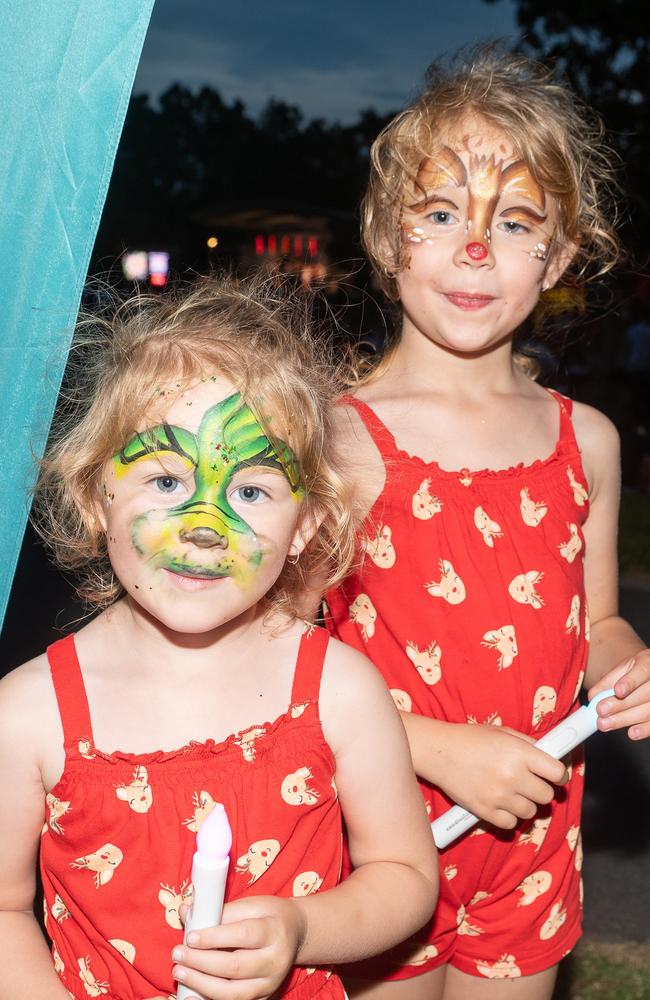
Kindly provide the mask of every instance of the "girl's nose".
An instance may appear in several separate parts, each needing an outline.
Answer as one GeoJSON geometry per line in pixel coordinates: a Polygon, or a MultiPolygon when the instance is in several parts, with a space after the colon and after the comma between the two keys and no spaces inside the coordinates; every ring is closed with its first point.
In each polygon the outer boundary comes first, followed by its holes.
{"type": "Polygon", "coordinates": [[[467,243],[465,250],[466,254],[474,261],[481,261],[487,258],[489,252],[484,243],[478,242],[467,243]]]}
{"type": "Polygon", "coordinates": [[[474,269],[487,267],[490,268],[494,265],[494,258],[492,254],[490,244],[488,240],[473,241],[465,242],[466,238],[457,247],[454,259],[456,264],[474,269]]]}
{"type": "Polygon", "coordinates": [[[191,543],[200,548],[212,548],[214,547],[224,549],[228,548],[228,541],[226,537],[222,535],[214,529],[206,526],[201,526],[188,531],[181,529],[179,536],[181,542],[187,543],[191,543]]]}

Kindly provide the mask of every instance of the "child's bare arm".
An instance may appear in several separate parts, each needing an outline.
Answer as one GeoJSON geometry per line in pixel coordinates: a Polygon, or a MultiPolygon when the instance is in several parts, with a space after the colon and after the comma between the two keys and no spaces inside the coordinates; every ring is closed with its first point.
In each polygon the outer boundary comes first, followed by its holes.
{"type": "Polygon", "coordinates": [[[433,912],[437,896],[438,869],[436,851],[432,848],[430,826],[413,773],[407,741],[391,696],[377,671],[364,656],[336,642],[331,643],[321,700],[323,727],[337,760],[336,783],[346,824],[350,853],[355,870],[350,878],[330,894],[301,900],[315,928],[301,950],[300,960],[310,963],[323,950],[327,956],[320,961],[350,961],[385,950],[422,926],[433,912]],[[322,923],[316,919],[320,908],[323,913],[322,923]]]}
{"type": "Polygon", "coordinates": [[[181,950],[186,985],[208,997],[243,998],[268,996],[279,986],[292,964],[313,965],[353,961],[382,951],[413,933],[431,917],[437,897],[438,865],[429,823],[414,776],[403,728],[388,692],[376,670],[361,655],[339,643],[330,642],[320,702],[325,735],[336,756],[337,792],[346,821],[354,873],[336,888],[302,898],[252,897],[226,906],[223,925],[201,932],[195,947],[181,950]]]}
{"type": "Polygon", "coordinates": [[[68,995],[54,969],[48,947],[32,911],[35,889],[35,875],[40,834],[43,823],[45,794],[39,769],[37,738],[39,727],[36,715],[42,691],[37,678],[27,665],[0,681],[0,786],[2,790],[2,807],[0,814],[0,951],[5,958],[3,975],[0,979],[0,1000],[12,1000],[17,996],[36,997],[40,1000],[65,1000],[68,995]]]}
{"type": "Polygon", "coordinates": [[[565,783],[568,777],[565,765],[533,746],[533,738],[506,727],[445,722],[402,711],[401,716],[407,733],[415,772],[445,792],[450,798],[487,822],[504,829],[512,829],[519,820],[534,817],[539,805],[551,802],[556,792],[555,786],[565,783]]]}
{"type": "Polygon", "coordinates": [[[620,494],[620,449],[617,431],[606,417],[589,407],[576,405],[574,422],[590,490],[590,511],[583,530],[585,538],[585,583],[591,628],[589,656],[585,682],[590,697],[604,689],[614,687],[617,697],[600,703],[598,710],[603,719],[598,728],[611,729],[631,727],[629,734],[634,740],[650,736],[650,653],[629,624],[618,613],[617,551],[616,547],[620,494]]]}

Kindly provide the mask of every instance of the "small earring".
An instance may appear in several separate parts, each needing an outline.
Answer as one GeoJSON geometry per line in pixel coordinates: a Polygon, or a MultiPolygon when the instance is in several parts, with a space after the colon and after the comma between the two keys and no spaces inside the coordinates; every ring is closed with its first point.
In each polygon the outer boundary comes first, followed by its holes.
{"type": "Polygon", "coordinates": [[[295,553],[292,559],[291,555],[287,555],[287,560],[291,565],[295,565],[299,562],[300,554],[299,552],[295,553]]]}

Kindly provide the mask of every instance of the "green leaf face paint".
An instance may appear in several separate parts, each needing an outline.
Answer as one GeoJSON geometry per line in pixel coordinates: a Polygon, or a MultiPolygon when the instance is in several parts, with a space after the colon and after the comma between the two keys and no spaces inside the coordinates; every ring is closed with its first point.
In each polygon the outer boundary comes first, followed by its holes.
{"type": "MultiPolygon", "coordinates": [[[[113,459],[115,478],[120,479],[139,462],[157,456],[163,463],[166,455],[181,461],[193,475],[195,491],[176,506],[159,506],[136,517],[131,524],[131,541],[138,554],[148,562],[181,575],[209,579],[228,577],[243,585],[253,576],[264,557],[264,549],[251,527],[230,504],[228,496],[235,475],[246,468],[268,467],[280,471],[286,478],[297,502],[305,498],[296,457],[284,442],[272,443],[248,406],[237,392],[206,411],[196,433],[165,423],[137,434],[113,459]]],[[[172,487],[176,480],[174,475],[165,476],[164,467],[159,480],[168,479],[172,487]]]]}

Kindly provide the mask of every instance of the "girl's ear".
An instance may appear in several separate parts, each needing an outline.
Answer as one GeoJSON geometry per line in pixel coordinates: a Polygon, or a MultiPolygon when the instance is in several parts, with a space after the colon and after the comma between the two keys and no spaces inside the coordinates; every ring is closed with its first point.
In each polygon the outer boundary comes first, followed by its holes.
{"type": "Polygon", "coordinates": [[[288,552],[289,559],[297,560],[307,546],[318,530],[322,521],[322,514],[312,510],[300,519],[299,523],[292,537],[288,552]]]}
{"type": "Polygon", "coordinates": [[[101,529],[101,531],[105,533],[107,529],[107,522],[105,513],[100,502],[98,501],[93,507],[91,514],[91,519],[95,528],[99,525],[101,529]]]}
{"type": "Polygon", "coordinates": [[[574,257],[578,250],[577,244],[569,242],[555,248],[552,253],[542,281],[542,290],[545,291],[555,286],[570,265],[574,257]]]}
{"type": "Polygon", "coordinates": [[[89,497],[89,504],[85,496],[82,505],[81,498],[77,498],[78,505],[82,511],[82,516],[89,531],[99,535],[106,532],[107,528],[107,521],[105,505],[101,498],[103,490],[103,480],[95,484],[89,497]]]}

